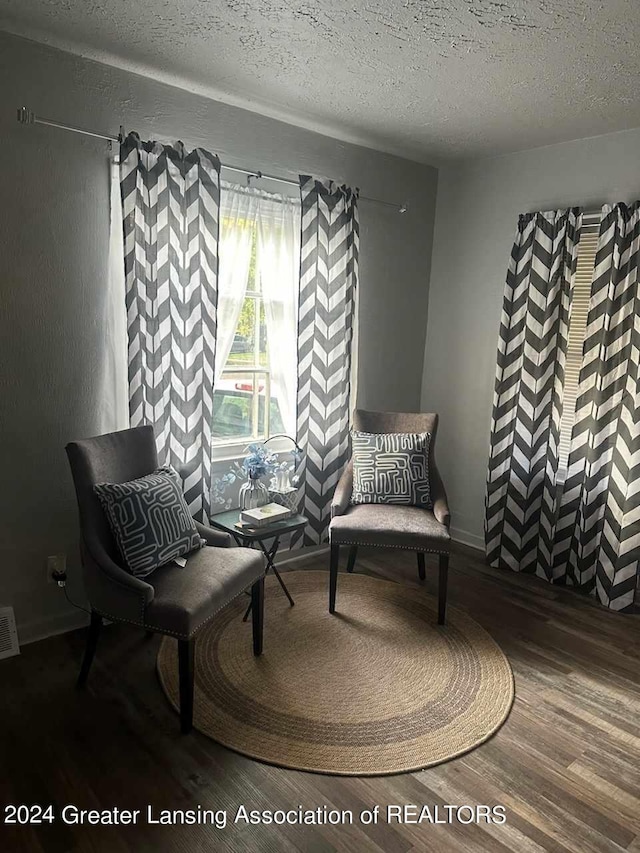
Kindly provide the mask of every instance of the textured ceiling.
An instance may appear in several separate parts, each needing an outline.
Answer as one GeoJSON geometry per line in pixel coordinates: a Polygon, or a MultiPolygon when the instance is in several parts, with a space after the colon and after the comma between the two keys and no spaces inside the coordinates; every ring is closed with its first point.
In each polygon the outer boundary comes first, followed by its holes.
{"type": "Polygon", "coordinates": [[[298,2],[291,0],[0,0],[0,28],[142,73],[327,134],[427,162],[518,150],[640,125],[640,0],[370,0],[298,2]]]}

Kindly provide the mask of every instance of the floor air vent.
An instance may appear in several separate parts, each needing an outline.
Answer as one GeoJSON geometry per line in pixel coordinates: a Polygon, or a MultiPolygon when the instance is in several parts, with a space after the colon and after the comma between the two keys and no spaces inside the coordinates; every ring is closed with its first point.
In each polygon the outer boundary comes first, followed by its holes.
{"type": "Polygon", "coordinates": [[[15,624],[14,612],[12,607],[0,607],[0,659],[11,657],[20,653],[17,631],[15,624]]]}

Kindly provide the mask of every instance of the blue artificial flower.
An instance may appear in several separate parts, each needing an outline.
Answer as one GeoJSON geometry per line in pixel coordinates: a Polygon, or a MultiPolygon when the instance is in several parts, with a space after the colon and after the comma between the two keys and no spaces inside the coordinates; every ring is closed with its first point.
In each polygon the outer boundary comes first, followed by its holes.
{"type": "Polygon", "coordinates": [[[277,463],[277,457],[262,445],[252,444],[247,447],[249,452],[243,461],[241,465],[242,470],[252,479],[258,479],[274,471],[277,463]]]}
{"type": "Polygon", "coordinates": [[[253,479],[258,479],[280,471],[294,471],[300,458],[298,453],[294,453],[295,466],[285,461],[280,461],[278,455],[272,452],[264,444],[252,443],[246,447],[247,454],[241,462],[234,461],[228,472],[221,477],[214,480],[212,487],[212,501],[227,508],[231,505],[231,499],[222,497],[227,488],[235,483],[237,479],[249,477],[253,479]]]}

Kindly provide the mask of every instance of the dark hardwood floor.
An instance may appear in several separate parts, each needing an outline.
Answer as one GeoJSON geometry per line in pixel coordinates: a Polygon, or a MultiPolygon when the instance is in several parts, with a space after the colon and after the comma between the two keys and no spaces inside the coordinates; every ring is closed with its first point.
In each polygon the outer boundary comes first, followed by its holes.
{"type": "MultiPolygon", "coordinates": [[[[508,656],[515,674],[516,700],[509,720],[489,742],[460,758],[419,773],[380,778],[329,777],[268,767],[228,751],[196,732],[184,737],[156,679],[155,660],[159,638],[146,639],[143,631],[115,624],[105,628],[87,687],[81,693],[74,688],[85,637],[81,631],[26,646],[21,656],[0,662],[0,804],[72,804],[84,809],[123,808],[187,809],[198,806],[235,812],[240,803],[254,809],[331,807],[359,811],[377,804],[504,805],[506,824],[390,825],[338,827],[182,826],[66,826],[61,823],[17,828],[0,825],[0,851],[142,853],[149,851],[315,851],[438,851],[490,851],[603,853],[610,850],[640,853],[640,617],[614,615],[571,590],[551,587],[541,580],[486,568],[475,551],[458,546],[451,560],[449,605],[466,610],[492,634],[508,656]]],[[[356,568],[418,585],[415,554],[362,551],[356,568]]],[[[438,558],[427,560],[427,589],[434,593],[438,558]]],[[[299,569],[326,568],[329,555],[299,563],[299,569]]]]}

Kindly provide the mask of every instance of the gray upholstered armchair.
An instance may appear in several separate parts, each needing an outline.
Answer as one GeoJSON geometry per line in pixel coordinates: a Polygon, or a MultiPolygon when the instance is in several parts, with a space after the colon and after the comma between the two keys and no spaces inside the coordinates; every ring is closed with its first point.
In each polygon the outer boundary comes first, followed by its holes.
{"type": "Polygon", "coordinates": [[[161,566],[145,579],[135,577],[125,569],[103,509],[92,487],[97,483],[119,483],[139,478],[152,472],[159,466],[152,426],[143,426],[67,444],[66,448],[75,484],[80,516],[82,565],[86,592],[91,605],[91,622],[86,650],[78,681],[81,687],[86,681],[97,645],[102,618],[133,624],[151,633],[165,634],[178,639],[181,729],[186,733],[192,729],[194,681],[194,651],[196,635],[225,605],[251,587],[253,623],[253,652],[261,655],[264,593],[264,557],[251,549],[230,548],[230,536],[196,523],[199,533],[209,546],[189,554],[185,568],[169,565],[161,566]]]}
{"type": "Polygon", "coordinates": [[[353,483],[353,466],[349,462],[336,488],[331,507],[332,518],[329,530],[331,555],[330,562],[330,592],[329,611],[335,613],[339,552],[341,544],[350,546],[347,571],[353,572],[359,545],[389,547],[417,551],[419,579],[425,580],[425,553],[439,553],[439,587],[438,624],[445,622],[450,541],[449,529],[450,517],[445,489],[435,462],[435,444],[438,422],[438,414],[377,412],[357,409],[354,413],[353,429],[370,433],[431,433],[429,453],[429,474],[433,506],[432,510],[411,506],[384,504],[366,504],[350,505],[353,483]]]}

